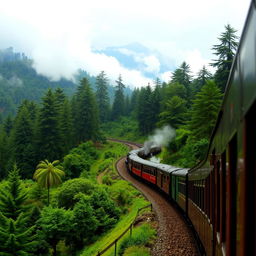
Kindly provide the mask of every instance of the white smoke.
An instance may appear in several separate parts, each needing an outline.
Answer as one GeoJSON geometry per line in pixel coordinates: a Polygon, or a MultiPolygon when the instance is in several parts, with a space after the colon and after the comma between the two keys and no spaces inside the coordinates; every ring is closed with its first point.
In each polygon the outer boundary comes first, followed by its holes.
{"type": "Polygon", "coordinates": [[[150,150],[151,146],[154,146],[163,147],[168,145],[176,135],[175,129],[168,125],[156,130],[155,130],[153,135],[149,136],[148,140],[145,142],[144,143],[144,153],[147,154],[151,151],[150,150]]]}

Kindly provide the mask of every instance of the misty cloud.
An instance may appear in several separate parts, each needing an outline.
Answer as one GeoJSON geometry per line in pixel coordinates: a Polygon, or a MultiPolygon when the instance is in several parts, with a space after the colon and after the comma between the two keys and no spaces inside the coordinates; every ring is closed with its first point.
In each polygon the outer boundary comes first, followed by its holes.
{"type": "MultiPolygon", "coordinates": [[[[123,67],[115,58],[102,54],[97,54],[91,50],[95,49],[128,44],[135,41],[140,43],[151,49],[156,49],[179,65],[186,59],[192,65],[198,66],[212,59],[211,46],[216,43],[217,38],[227,22],[241,31],[250,0],[241,1],[237,0],[222,0],[210,1],[200,0],[181,2],[165,0],[154,1],[150,2],[145,0],[137,1],[121,1],[113,0],[105,1],[97,0],[91,1],[83,0],[65,1],[57,0],[53,1],[47,0],[43,1],[23,0],[25,1],[11,0],[1,2],[0,17],[0,48],[14,47],[15,51],[25,52],[29,57],[34,59],[34,66],[39,73],[46,75],[54,80],[64,77],[70,79],[79,67],[95,75],[104,69],[111,80],[115,80],[121,72],[125,84],[136,86],[144,86],[150,81],[142,75],[143,70],[130,70],[123,67]],[[201,58],[196,63],[196,58],[201,58]]],[[[159,59],[152,55],[143,57],[139,60],[146,65],[146,70],[155,72],[159,72],[159,59]]]]}

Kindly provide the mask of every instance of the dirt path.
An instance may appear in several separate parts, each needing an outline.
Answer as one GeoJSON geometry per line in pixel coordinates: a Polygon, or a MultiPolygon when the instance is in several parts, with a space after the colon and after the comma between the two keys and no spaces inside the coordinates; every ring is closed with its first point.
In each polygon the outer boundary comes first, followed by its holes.
{"type": "MultiPolygon", "coordinates": [[[[117,162],[116,166],[120,176],[126,180],[131,182],[137,189],[141,191],[152,204],[158,220],[159,225],[158,232],[158,236],[156,241],[150,253],[154,256],[197,256],[199,255],[196,244],[191,231],[187,226],[183,219],[176,210],[170,204],[164,197],[157,192],[146,185],[140,182],[129,174],[126,169],[125,162],[125,157],[117,162]]],[[[137,146],[131,145],[133,149],[137,146]]]]}

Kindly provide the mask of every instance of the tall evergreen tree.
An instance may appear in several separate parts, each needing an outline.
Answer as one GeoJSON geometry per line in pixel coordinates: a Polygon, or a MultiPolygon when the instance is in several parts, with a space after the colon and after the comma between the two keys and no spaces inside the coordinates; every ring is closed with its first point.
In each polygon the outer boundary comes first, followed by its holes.
{"type": "Polygon", "coordinates": [[[207,69],[204,65],[203,68],[198,72],[197,77],[193,82],[193,85],[194,93],[196,93],[200,91],[203,85],[205,85],[208,80],[212,79],[212,75],[207,69]]]}
{"type": "Polygon", "coordinates": [[[212,80],[209,80],[202,88],[200,92],[196,96],[195,100],[193,102],[192,108],[190,112],[191,116],[191,120],[188,122],[188,126],[191,132],[191,134],[194,138],[199,140],[202,139],[208,139],[215,125],[219,109],[220,108],[222,95],[220,90],[212,80]]]}
{"type": "Polygon", "coordinates": [[[11,219],[16,220],[21,213],[25,213],[26,212],[28,207],[24,204],[25,200],[27,199],[27,195],[22,188],[19,173],[19,171],[15,165],[13,169],[13,170],[9,172],[8,180],[6,188],[1,190],[0,197],[0,211],[4,216],[8,218],[13,218],[11,219]]]}
{"type": "Polygon", "coordinates": [[[43,98],[42,108],[40,110],[38,124],[38,132],[37,136],[38,142],[38,155],[37,160],[42,159],[48,159],[52,161],[56,159],[60,159],[62,155],[62,145],[60,132],[59,125],[59,120],[58,111],[54,95],[50,88],[46,94],[43,98]]]}
{"type": "Polygon", "coordinates": [[[3,177],[7,176],[7,166],[9,158],[11,153],[9,148],[9,141],[6,133],[4,129],[1,126],[0,131],[0,179],[5,178],[3,177]]]}
{"type": "Polygon", "coordinates": [[[186,107],[186,101],[180,97],[178,96],[173,96],[165,102],[164,109],[160,114],[159,116],[160,120],[158,124],[160,126],[162,126],[168,124],[175,128],[177,128],[182,124],[184,124],[185,118],[185,114],[187,110],[186,107]]]}
{"type": "Polygon", "coordinates": [[[95,97],[90,87],[88,80],[85,78],[81,80],[80,85],[77,90],[73,103],[74,122],[76,141],[78,143],[84,142],[90,140],[95,140],[99,133],[99,122],[98,111],[96,103],[95,97]]]}
{"type": "Polygon", "coordinates": [[[23,255],[34,255],[33,253],[38,242],[36,240],[36,235],[33,234],[35,227],[27,227],[26,224],[27,219],[21,213],[16,221],[11,218],[7,218],[0,212],[0,255],[10,256],[23,255]]]}
{"type": "Polygon", "coordinates": [[[139,96],[138,107],[137,113],[137,117],[139,125],[139,129],[142,134],[148,134],[152,131],[153,127],[152,120],[151,121],[152,116],[150,111],[151,105],[151,97],[152,91],[149,85],[145,88],[141,88],[139,96]]]}
{"type": "Polygon", "coordinates": [[[125,86],[122,82],[122,78],[120,74],[119,77],[117,81],[116,82],[117,84],[115,88],[116,88],[114,101],[112,109],[112,119],[115,120],[117,119],[124,114],[124,90],[125,86]]]}
{"type": "Polygon", "coordinates": [[[99,75],[96,78],[96,98],[98,106],[99,112],[99,118],[101,122],[106,122],[108,119],[109,121],[110,109],[110,103],[108,93],[108,80],[104,71],[101,71],[99,75]]]}
{"type": "Polygon", "coordinates": [[[4,125],[4,129],[8,137],[9,136],[10,136],[11,131],[13,127],[13,120],[10,115],[8,115],[4,122],[3,127],[4,125]]]}
{"type": "Polygon", "coordinates": [[[33,127],[29,113],[27,108],[25,105],[20,108],[16,117],[14,126],[13,131],[13,150],[14,158],[16,162],[18,167],[21,171],[22,178],[31,178],[32,172],[35,166],[35,162],[34,161],[35,157],[34,150],[34,142],[33,144],[34,132],[33,127]]]}
{"type": "Polygon", "coordinates": [[[218,57],[218,59],[213,61],[212,66],[217,68],[217,70],[215,74],[215,80],[218,86],[221,88],[222,92],[224,92],[227,81],[234,57],[237,49],[238,43],[238,38],[236,35],[237,31],[228,24],[228,25],[225,26],[225,31],[221,34],[219,38],[220,44],[214,45],[212,49],[214,50],[214,54],[218,57]]]}
{"type": "Polygon", "coordinates": [[[73,120],[71,110],[71,106],[68,100],[69,99],[66,99],[63,104],[62,108],[60,111],[60,115],[59,119],[60,123],[60,132],[62,144],[63,153],[65,154],[69,153],[68,152],[74,144],[75,143],[74,138],[74,132],[72,124],[73,124],[73,120]]]}
{"type": "Polygon", "coordinates": [[[189,101],[191,97],[191,82],[192,78],[191,74],[190,67],[186,62],[183,62],[179,68],[175,70],[172,76],[172,78],[171,82],[174,83],[178,83],[184,85],[186,89],[186,100],[189,101]]]}

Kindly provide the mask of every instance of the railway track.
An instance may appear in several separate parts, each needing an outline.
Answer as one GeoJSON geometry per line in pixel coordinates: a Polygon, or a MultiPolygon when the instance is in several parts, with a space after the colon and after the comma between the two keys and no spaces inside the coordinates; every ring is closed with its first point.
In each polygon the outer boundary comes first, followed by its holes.
{"type": "MultiPolygon", "coordinates": [[[[142,183],[133,177],[127,172],[125,162],[125,156],[116,163],[116,167],[119,174],[122,178],[130,182],[139,190],[143,193],[148,200],[152,203],[154,211],[155,211],[159,225],[158,228],[156,241],[151,250],[151,254],[154,256],[198,256],[199,254],[195,240],[193,236],[192,232],[185,222],[183,218],[180,214],[175,208],[171,206],[170,202],[161,194],[147,186],[146,184],[142,183]]],[[[118,140],[110,139],[113,141],[119,142],[127,145],[132,149],[137,149],[141,144],[127,142],[127,141],[118,140]]]]}

